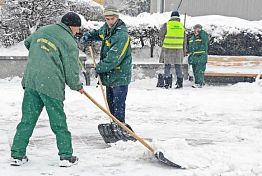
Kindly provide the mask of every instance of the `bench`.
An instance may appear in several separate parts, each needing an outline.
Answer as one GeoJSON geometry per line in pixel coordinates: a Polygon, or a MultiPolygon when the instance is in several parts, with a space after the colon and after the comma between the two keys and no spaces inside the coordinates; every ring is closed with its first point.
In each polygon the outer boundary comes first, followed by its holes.
{"type": "Polygon", "coordinates": [[[251,83],[256,81],[256,78],[262,79],[262,75],[256,74],[250,74],[232,73],[205,73],[205,79],[206,83],[213,84],[234,84],[240,82],[247,82],[251,83]]]}

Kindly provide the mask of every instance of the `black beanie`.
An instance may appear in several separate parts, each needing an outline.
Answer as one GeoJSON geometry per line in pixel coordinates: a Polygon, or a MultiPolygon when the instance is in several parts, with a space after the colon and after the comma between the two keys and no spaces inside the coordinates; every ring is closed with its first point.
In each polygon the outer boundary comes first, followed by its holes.
{"type": "Polygon", "coordinates": [[[68,26],[73,26],[80,27],[81,25],[81,20],[78,14],[77,14],[73,12],[69,12],[62,17],[61,22],[68,26]]]}
{"type": "Polygon", "coordinates": [[[180,17],[180,15],[178,11],[174,11],[171,13],[171,17],[180,17]]]}

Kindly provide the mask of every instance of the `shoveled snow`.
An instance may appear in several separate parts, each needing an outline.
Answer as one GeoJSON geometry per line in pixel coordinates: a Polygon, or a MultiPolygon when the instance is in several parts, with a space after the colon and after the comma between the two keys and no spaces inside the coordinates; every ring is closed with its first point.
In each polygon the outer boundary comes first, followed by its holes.
{"type": "MultiPolygon", "coordinates": [[[[108,122],[106,115],[97,108],[85,97],[77,92],[66,89],[65,111],[68,118],[68,125],[73,137],[74,154],[80,157],[78,165],[68,168],[59,168],[55,137],[50,128],[47,114],[44,110],[40,117],[27,150],[30,161],[21,167],[9,167],[10,147],[16,127],[21,117],[21,106],[23,95],[23,90],[20,85],[21,78],[0,80],[0,104],[1,108],[0,115],[0,134],[1,138],[0,147],[0,175],[16,176],[41,175],[62,175],[66,176],[87,175],[127,176],[135,175],[174,176],[172,175],[189,176],[255,176],[262,175],[262,99],[262,82],[258,81],[254,83],[242,83],[226,86],[207,86],[202,89],[194,89],[190,87],[190,83],[186,82],[186,86],[181,90],[168,90],[155,88],[156,79],[145,79],[131,83],[127,100],[127,121],[139,136],[153,141],[147,141],[154,148],[163,152],[167,158],[188,168],[184,170],[178,170],[161,165],[146,148],[138,142],[119,142],[109,147],[105,145],[97,130],[97,124],[108,122]]],[[[94,87],[97,81],[93,80],[91,86],[84,88],[103,106],[103,99],[99,89],[94,87]]]]}
{"type": "Polygon", "coordinates": [[[26,56],[28,55],[28,51],[24,45],[24,42],[19,42],[21,43],[15,44],[15,45],[8,48],[0,47],[0,56],[26,56]]]}

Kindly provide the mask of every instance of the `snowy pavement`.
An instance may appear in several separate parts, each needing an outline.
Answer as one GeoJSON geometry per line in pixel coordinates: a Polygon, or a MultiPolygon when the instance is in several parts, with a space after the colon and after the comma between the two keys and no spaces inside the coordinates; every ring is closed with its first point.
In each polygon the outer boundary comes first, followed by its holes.
{"type": "MultiPolygon", "coordinates": [[[[138,142],[118,142],[110,147],[104,144],[102,138],[98,135],[97,124],[108,122],[107,117],[85,97],[77,92],[66,89],[65,111],[68,117],[68,124],[73,137],[74,152],[80,159],[78,165],[68,168],[59,168],[55,137],[50,128],[47,114],[43,110],[29,144],[27,152],[30,162],[20,167],[13,167],[9,166],[10,147],[16,126],[21,117],[21,106],[23,91],[20,85],[20,79],[13,79],[12,81],[0,80],[0,157],[0,175],[12,176],[45,175],[81,176],[86,175],[98,176],[102,175],[111,176],[131,176],[135,175],[144,176],[171,176],[175,175],[184,176],[262,176],[262,82],[248,83],[240,83],[235,85],[221,86],[207,86],[202,89],[192,89],[189,83],[181,90],[168,90],[155,88],[156,79],[146,79],[131,83],[127,100],[127,121],[140,137],[153,139],[149,144],[163,152],[167,158],[189,168],[185,170],[179,170],[160,165],[149,151],[138,142]]],[[[95,97],[103,105],[103,99],[99,89],[93,85],[84,89],[95,97]]]]}

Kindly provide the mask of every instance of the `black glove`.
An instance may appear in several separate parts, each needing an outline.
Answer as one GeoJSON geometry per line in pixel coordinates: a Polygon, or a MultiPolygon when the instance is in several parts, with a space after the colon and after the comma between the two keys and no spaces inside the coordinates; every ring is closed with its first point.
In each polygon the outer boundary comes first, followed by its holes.
{"type": "Polygon", "coordinates": [[[88,36],[84,34],[80,39],[80,43],[84,45],[88,45],[87,44],[89,41],[88,36]]]}
{"type": "Polygon", "coordinates": [[[87,32],[86,34],[85,32],[79,40],[79,42],[82,47],[81,51],[82,50],[83,52],[87,52],[86,51],[87,46],[91,46],[91,41],[89,37],[89,33],[87,32]]]}

